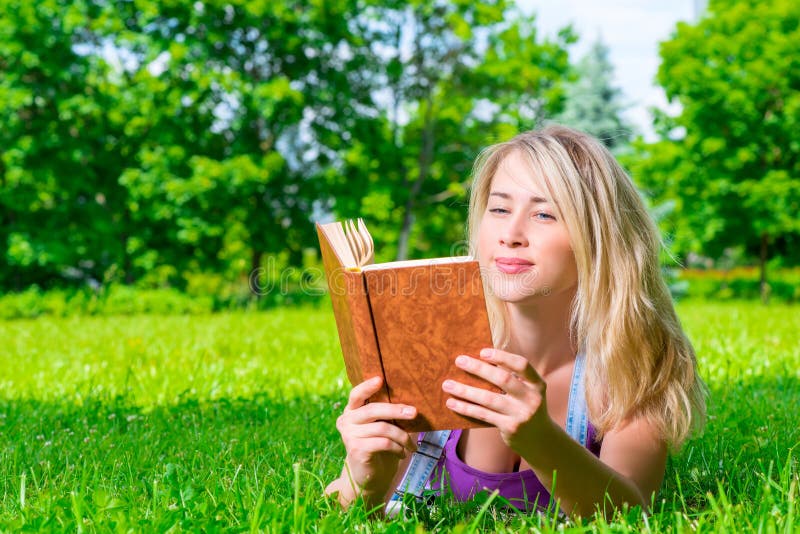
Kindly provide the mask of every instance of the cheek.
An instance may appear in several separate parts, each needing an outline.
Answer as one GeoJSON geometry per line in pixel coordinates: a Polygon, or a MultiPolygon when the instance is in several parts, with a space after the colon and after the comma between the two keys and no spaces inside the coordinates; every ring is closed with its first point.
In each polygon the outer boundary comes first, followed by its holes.
{"type": "Polygon", "coordinates": [[[563,272],[567,274],[572,279],[577,280],[577,265],[575,259],[574,253],[568,241],[567,243],[562,243],[559,251],[559,255],[563,272]]]}
{"type": "Polygon", "coordinates": [[[546,247],[548,256],[553,260],[559,264],[560,269],[564,270],[575,271],[576,267],[575,258],[568,236],[559,234],[551,236],[546,247]]]}
{"type": "Polygon", "coordinates": [[[488,242],[490,232],[488,226],[485,222],[482,222],[480,226],[477,234],[476,245],[476,250],[477,258],[482,261],[488,251],[489,240],[488,242]]]}

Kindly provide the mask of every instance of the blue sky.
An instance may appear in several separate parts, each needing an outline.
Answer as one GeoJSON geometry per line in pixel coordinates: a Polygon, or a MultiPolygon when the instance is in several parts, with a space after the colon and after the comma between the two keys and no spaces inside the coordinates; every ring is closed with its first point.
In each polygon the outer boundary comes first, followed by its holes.
{"type": "Polygon", "coordinates": [[[615,85],[623,91],[625,102],[629,107],[625,117],[649,139],[653,139],[648,108],[654,106],[666,109],[667,105],[662,89],[655,85],[654,80],[659,64],[658,43],[669,38],[678,21],[694,22],[696,11],[704,4],[703,0],[517,0],[520,7],[527,12],[536,11],[540,31],[551,36],[567,24],[572,23],[581,40],[571,48],[571,54],[576,59],[582,56],[591,44],[599,37],[610,48],[610,57],[615,69],[615,85]]]}

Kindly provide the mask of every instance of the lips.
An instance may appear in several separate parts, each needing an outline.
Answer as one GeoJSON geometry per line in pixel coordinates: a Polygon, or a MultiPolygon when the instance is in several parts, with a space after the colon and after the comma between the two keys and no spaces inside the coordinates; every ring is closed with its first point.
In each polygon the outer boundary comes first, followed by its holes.
{"type": "Polygon", "coordinates": [[[519,258],[503,257],[499,257],[494,260],[498,270],[507,274],[517,274],[528,270],[533,267],[533,262],[519,258]]]}

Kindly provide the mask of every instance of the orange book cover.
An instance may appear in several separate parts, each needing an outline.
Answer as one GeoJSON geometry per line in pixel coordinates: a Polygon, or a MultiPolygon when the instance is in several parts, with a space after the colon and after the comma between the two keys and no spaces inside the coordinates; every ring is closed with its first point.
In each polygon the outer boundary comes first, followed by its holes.
{"type": "Polygon", "coordinates": [[[369,400],[413,404],[418,410],[418,416],[412,421],[394,421],[398,426],[412,432],[488,426],[482,422],[460,416],[447,408],[445,402],[449,395],[442,391],[441,384],[446,378],[497,391],[490,384],[457,368],[453,360],[460,354],[477,355],[481,348],[493,346],[478,261],[465,257],[442,258],[373,264],[372,239],[361,221],[357,227],[351,223],[347,232],[339,222],[316,226],[348,378],[353,386],[377,374],[384,377],[384,389],[369,400]]]}

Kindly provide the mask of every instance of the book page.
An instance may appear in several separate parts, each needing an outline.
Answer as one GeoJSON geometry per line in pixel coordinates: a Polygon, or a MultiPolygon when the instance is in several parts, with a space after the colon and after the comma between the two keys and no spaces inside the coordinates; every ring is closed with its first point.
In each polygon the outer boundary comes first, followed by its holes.
{"type": "Polygon", "coordinates": [[[461,263],[475,260],[469,256],[458,256],[456,257],[447,257],[426,259],[404,260],[367,265],[362,268],[363,271],[370,271],[388,269],[436,265],[452,263],[461,263]]]}

